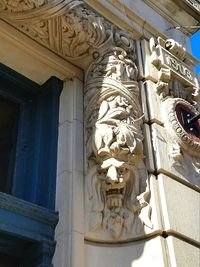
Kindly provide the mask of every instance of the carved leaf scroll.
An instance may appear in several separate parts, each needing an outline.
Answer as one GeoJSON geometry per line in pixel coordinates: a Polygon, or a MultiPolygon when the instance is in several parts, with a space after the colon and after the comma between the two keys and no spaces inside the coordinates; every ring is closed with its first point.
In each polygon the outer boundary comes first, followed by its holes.
{"type": "Polygon", "coordinates": [[[47,3],[47,0],[1,0],[0,3],[0,11],[4,11],[15,12],[21,12],[37,8],[42,6],[47,3]]]}
{"type": "Polygon", "coordinates": [[[38,0],[4,0],[0,4],[0,16],[7,21],[31,37],[52,50],[66,58],[77,58],[89,55],[91,49],[96,49],[108,42],[113,40],[113,25],[93,11],[87,8],[83,1],[78,1],[78,0],[67,3],[63,0],[56,1],[38,0]]]}
{"type": "MultiPolygon", "coordinates": [[[[2,0],[0,3],[0,17],[7,21],[15,27],[43,45],[65,58],[69,60],[73,58],[88,57],[92,60],[92,55],[97,50],[106,49],[104,47],[119,46],[129,52],[133,48],[131,40],[128,35],[118,29],[108,21],[86,6],[82,0],[75,0],[70,2],[63,0],[2,0]]],[[[82,68],[83,61],[78,60],[77,62],[82,68]]]]}

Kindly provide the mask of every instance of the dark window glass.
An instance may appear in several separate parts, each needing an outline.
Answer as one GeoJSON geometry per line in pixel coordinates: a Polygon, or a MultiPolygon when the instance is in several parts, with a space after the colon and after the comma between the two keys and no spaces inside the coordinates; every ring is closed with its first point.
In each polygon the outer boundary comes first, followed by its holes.
{"type": "Polygon", "coordinates": [[[8,256],[4,254],[0,253],[0,267],[22,267],[22,265],[20,265],[20,263],[18,259],[14,257],[8,256]]]}
{"type": "Polygon", "coordinates": [[[2,96],[0,96],[0,191],[2,192],[11,193],[13,176],[14,170],[14,166],[16,150],[17,136],[18,129],[18,125],[20,109],[20,105],[13,102],[2,96]]]}

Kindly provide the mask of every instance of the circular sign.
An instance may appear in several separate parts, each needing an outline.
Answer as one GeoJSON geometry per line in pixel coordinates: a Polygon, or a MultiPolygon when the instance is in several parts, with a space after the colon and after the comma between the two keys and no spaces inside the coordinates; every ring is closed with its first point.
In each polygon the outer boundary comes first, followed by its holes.
{"type": "Polygon", "coordinates": [[[177,98],[171,98],[164,101],[165,109],[165,125],[170,131],[175,138],[176,141],[186,150],[191,154],[197,156],[195,155],[200,155],[200,123],[199,112],[190,103],[183,99],[177,98]],[[166,111],[168,115],[166,118],[166,111]]]}

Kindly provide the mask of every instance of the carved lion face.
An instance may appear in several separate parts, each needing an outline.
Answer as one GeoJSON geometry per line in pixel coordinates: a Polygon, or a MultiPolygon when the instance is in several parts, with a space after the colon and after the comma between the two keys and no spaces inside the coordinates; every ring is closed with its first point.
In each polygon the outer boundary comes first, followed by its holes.
{"type": "Polygon", "coordinates": [[[103,192],[106,199],[106,202],[108,209],[120,208],[123,206],[123,202],[126,188],[126,184],[130,177],[130,170],[128,165],[123,161],[118,160],[114,158],[111,158],[104,160],[102,164],[99,167],[97,177],[101,182],[101,188],[103,192]]]}

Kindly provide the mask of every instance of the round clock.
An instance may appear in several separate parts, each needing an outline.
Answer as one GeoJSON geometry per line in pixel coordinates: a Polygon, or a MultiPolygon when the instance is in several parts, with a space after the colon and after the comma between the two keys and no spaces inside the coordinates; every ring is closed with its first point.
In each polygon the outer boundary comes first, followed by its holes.
{"type": "Polygon", "coordinates": [[[196,156],[200,154],[200,115],[198,111],[190,103],[183,99],[179,98],[170,98],[163,102],[165,107],[164,110],[165,116],[164,114],[165,125],[178,143],[181,146],[191,154],[196,156]],[[167,112],[167,117],[166,115],[167,112]]]}

